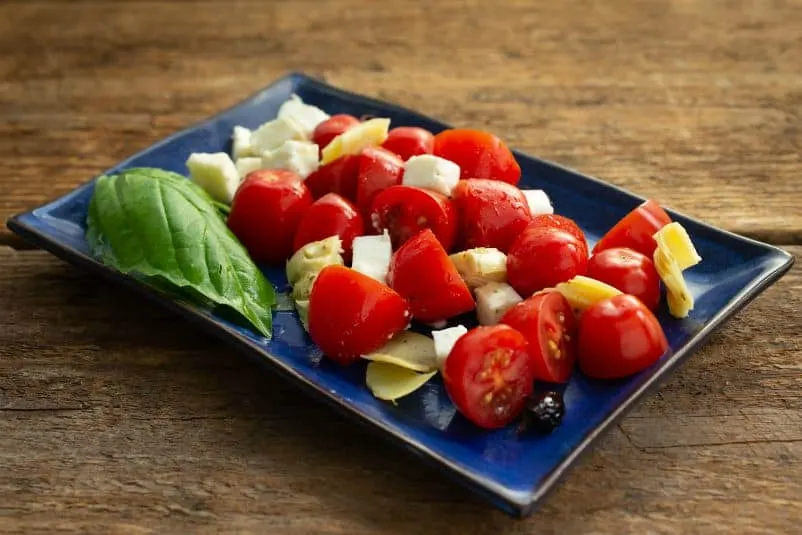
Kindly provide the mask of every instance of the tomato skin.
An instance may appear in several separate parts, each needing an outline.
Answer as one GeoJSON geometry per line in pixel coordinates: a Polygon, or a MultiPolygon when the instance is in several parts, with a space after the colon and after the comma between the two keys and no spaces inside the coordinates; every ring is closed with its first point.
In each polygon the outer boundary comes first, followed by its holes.
{"type": "Polygon", "coordinates": [[[317,125],[312,135],[312,142],[318,145],[321,152],[334,138],[360,123],[356,117],[346,114],[337,114],[324,121],[317,125]]]}
{"type": "Polygon", "coordinates": [[[569,218],[558,214],[542,214],[533,217],[530,226],[547,226],[557,228],[570,233],[576,237],[580,242],[585,244],[586,252],[588,249],[587,242],[584,233],[576,223],[576,222],[569,218]]]}
{"type": "Polygon", "coordinates": [[[387,138],[381,146],[396,154],[404,161],[413,156],[425,154],[432,154],[434,150],[434,135],[427,130],[417,127],[397,127],[390,130],[387,138]]]}
{"type": "Polygon", "coordinates": [[[370,221],[374,231],[378,233],[388,230],[394,249],[399,247],[422,230],[427,228],[431,230],[442,245],[447,251],[452,249],[455,241],[457,229],[457,213],[453,202],[442,194],[411,186],[395,185],[384,190],[375,196],[370,208],[370,221]]]}
{"type": "Polygon", "coordinates": [[[235,194],[227,221],[227,225],[234,235],[241,241],[254,261],[259,263],[278,264],[286,260],[293,252],[292,238],[302,217],[313,201],[311,193],[297,173],[285,170],[258,170],[249,174],[242,183],[235,194]]]}
{"type": "Polygon", "coordinates": [[[500,181],[485,179],[466,179],[459,182],[453,192],[453,200],[457,209],[459,226],[460,249],[467,249],[479,247],[493,247],[506,253],[515,239],[531,222],[532,218],[529,206],[524,195],[517,187],[500,181]]]}
{"type": "Polygon", "coordinates": [[[585,273],[588,259],[586,246],[571,233],[552,227],[527,227],[515,240],[509,250],[507,257],[508,282],[521,296],[528,296],[539,290],[552,287],[573,277],[585,273]]]}
{"type": "Polygon", "coordinates": [[[379,147],[368,147],[360,154],[357,181],[356,202],[361,212],[369,217],[371,204],[376,195],[389,187],[400,184],[402,179],[404,168],[404,161],[394,153],[379,147]]]}
{"type": "Polygon", "coordinates": [[[656,248],[656,243],[652,236],[664,226],[671,222],[671,218],[656,201],[647,200],[625,216],[605,234],[593,248],[593,253],[612,248],[624,247],[632,249],[651,258],[656,248]]]}
{"type": "Polygon", "coordinates": [[[449,129],[437,134],[434,139],[434,154],[457,163],[461,169],[461,178],[481,178],[499,180],[514,185],[519,182],[521,175],[521,169],[509,148],[496,136],[488,132],[469,129],[449,129]]]}
{"type": "Polygon", "coordinates": [[[362,217],[354,205],[344,198],[334,193],[329,193],[316,201],[308,208],[301,219],[294,236],[293,248],[295,252],[308,243],[328,238],[336,234],[342,239],[343,255],[345,262],[350,261],[353,238],[364,234],[364,225],[362,217]]]}
{"type": "Polygon", "coordinates": [[[506,325],[479,326],[460,337],[445,362],[443,373],[444,384],[450,397],[459,411],[474,424],[486,429],[495,429],[506,426],[519,415],[523,409],[527,398],[532,393],[534,376],[532,362],[527,351],[527,341],[521,333],[506,325]]]}
{"type": "Polygon", "coordinates": [[[578,347],[579,366],[582,372],[592,378],[605,379],[622,378],[646,369],[660,359],[668,348],[668,343],[660,324],[653,314],[640,300],[633,296],[622,294],[596,303],[584,311],[580,320],[578,347]]]}
{"type": "Polygon", "coordinates": [[[388,284],[408,301],[414,317],[423,322],[434,322],[447,319],[472,310],[475,304],[469,289],[450,260],[446,251],[430,229],[425,229],[405,242],[393,255],[387,278],[388,284]]]}
{"type": "Polygon", "coordinates": [[[613,286],[625,294],[633,295],[642,301],[647,308],[654,310],[658,307],[661,295],[660,290],[660,279],[653,262],[650,258],[634,250],[625,248],[613,248],[603,250],[594,254],[589,260],[586,275],[590,277],[613,286]]]}
{"type": "Polygon", "coordinates": [[[345,155],[319,168],[308,176],[304,181],[316,200],[329,193],[335,193],[355,202],[360,159],[358,155],[345,155]]]}
{"type": "Polygon", "coordinates": [[[572,310],[566,299],[558,291],[547,291],[535,295],[517,304],[505,313],[500,322],[508,325],[522,333],[529,343],[529,353],[532,358],[535,380],[557,383],[566,383],[570,378],[576,362],[576,344],[577,324],[572,310]]]}
{"type": "Polygon", "coordinates": [[[322,269],[312,287],[309,305],[309,332],[312,339],[326,356],[343,365],[350,364],[360,359],[361,355],[374,351],[382,346],[393,336],[407,327],[410,317],[409,305],[399,294],[372,278],[343,266],[333,265],[322,269]]]}

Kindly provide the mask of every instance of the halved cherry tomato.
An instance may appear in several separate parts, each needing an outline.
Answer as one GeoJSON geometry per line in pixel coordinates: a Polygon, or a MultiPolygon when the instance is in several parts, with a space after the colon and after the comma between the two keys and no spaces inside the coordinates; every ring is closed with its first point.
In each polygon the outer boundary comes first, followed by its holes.
{"type": "Polygon", "coordinates": [[[472,310],[475,304],[467,286],[450,260],[446,251],[430,229],[425,229],[405,242],[393,255],[387,278],[388,284],[408,301],[414,317],[423,322],[434,322],[444,320],[472,310]]]}
{"type": "Polygon", "coordinates": [[[382,146],[398,155],[404,161],[408,160],[410,157],[423,154],[432,154],[434,149],[434,137],[432,133],[422,128],[416,127],[397,127],[390,130],[387,138],[382,146]]]}
{"type": "Polygon", "coordinates": [[[313,197],[317,199],[329,193],[335,193],[353,202],[356,198],[357,182],[360,159],[358,155],[345,155],[317,169],[305,179],[305,183],[312,193],[313,197]]]}
{"type": "Polygon", "coordinates": [[[576,275],[584,274],[587,266],[587,246],[571,233],[552,227],[527,227],[514,241],[507,256],[507,272],[509,284],[522,296],[528,296],[539,290],[552,287],[561,282],[567,281],[576,275]]]}
{"type": "Polygon", "coordinates": [[[449,129],[435,135],[434,154],[457,163],[461,169],[461,178],[482,178],[500,180],[515,185],[520,180],[521,170],[511,151],[497,136],[483,131],[467,129],[449,129]]]}
{"type": "Polygon", "coordinates": [[[370,208],[370,220],[374,230],[379,233],[388,230],[394,249],[424,229],[430,229],[446,250],[450,250],[454,244],[457,227],[457,215],[452,201],[441,194],[420,188],[402,185],[396,185],[385,189],[375,196],[370,208]]]}
{"type": "Polygon", "coordinates": [[[629,213],[602,237],[593,249],[593,253],[612,248],[621,247],[629,248],[639,252],[651,258],[656,248],[656,243],[652,236],[664,226],[671,222],[671,218],[659,205],[656,201],[647,200],[629,213]]]}
{"type": "Polygon", "coordinates": [[[312,135],[312,142],[318,145],[320,152],[336,137],[360,123],[357,118],[347,114],[339,114],[332,116],[328,119],[318,124],[312,135]]]}
{"type": "Polygon", "coordinates": [[[363,150],[359,158],[356,199],[357,205],[362,213],[369,217],[371,204],[376,195],[388,187],[400,184],[403,175],[404,163],[396,154],[380,147],[370,147],[363,150]]]}
{"type": "Polygon", "coordinates": [[[333,265],[323,269],[314,282],[309,300],[309,332],[312,339],[328,357],[343,365],[357,361],[361,355],[369,353],[381,347],[393,336],[407,327],[410,320],[410,312],[406,301],[395,291],[368,276],[342,266],[333,265]]]}
{"type": "Polygon", "coordinates": [[[488,429],[500,428],[508,424],[520,414],[533,388],[534,372],[525,337],[518,331],[506,325],[478,326],[459,338],[445,362],[443,376],[445,387],[456,407],[464,416],[480,427],[488,429]]]}
{"type": "Polygon", "coordinates": [[[660,279],[652,259],[636,251],[626,248],[612,248],[595,253],[589,260],[586,275],[592,278],[608,284],[627,294],[633,295],[639,299],[651,310],[655,310],[659,304],[660,298],[660,279]]]}
{"type": "Polygon", "coordinates": [[[313,200],[311,193],[302,180],[296,173],[286,170],[258,170],[249,174],[239,187],[233,199],[230,213],[227,219],[227,225],[248,251],[254,261],[275,264],[285,261],[293,252],[293,236],[303,215],[312,204],[313,200]]]}
{"type": "Polygon", "coordinates": [[[467,249],[481,247],[494,247],[506,253],[514,239],[523,231],[532,220],[530,209],[525,197],[517,187],[500,181],[484,179],[466,179],[459,182],[453,192],[454,203],[457,209],[459,226],[460,249],[467,249]]]}
{"type": "Polygon", "coordinates": [[[638,299],[630,295],[623,294],[596,303],[584,311],[580,320],[578,347],[579,366],[582,372],[593,378],[608,379],[625,377],[643,370],[656,362],[668,350],[668,342],[658,321],[650,310],[638,299]]]}
{"type": "Polygon", "coordinates": [[[560,229],[568,232],[576,236],[579,241],[585,244],[586,252],[588,249],[587,242],[584,233],[574,220],[558,214],[542,214],[533,217],[530,226],[548,226],[560,229]]]}
{"type": "Polygon", "coordinates": [[[529,343],[529,352],[533,362],[535,379],[542,381],[560,383],[564,383],[568,381],[573,371],[576,359],[576,324],[573,312],[568,302],[558,291],[547,291],[533,296],[517,304],[505,313],[500,322],[508,325],[522,333],[529,343]]]}
{"type": "Polygon", "coordinates": [[[354,205],[342,197],[334,193],[329,193],[316,201],[307,209],[300,222],[294,236],[294,247],[296,251],[308,243],[324,239],[336,235],[340,236],[344,253],[343,257],[346,262],[350,261],[353,238],[364,234],[364,225],[362,217],[354,205]]]}

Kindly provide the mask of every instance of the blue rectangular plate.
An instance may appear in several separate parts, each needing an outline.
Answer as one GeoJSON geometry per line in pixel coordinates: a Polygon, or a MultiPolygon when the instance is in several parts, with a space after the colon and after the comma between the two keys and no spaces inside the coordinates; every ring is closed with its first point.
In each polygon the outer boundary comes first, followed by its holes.
{"type": "MultiPolygon", "coordinates": [[[[577,373],[564,390],[567,413],[561,426],[549,436],[518,436],[513,426],[494,432],[481,431],[457,414],[438,377],[396,406],[374,399],[364,384],[364,365],[344,369],[325,360],[304,332],[294,312],[278,309],[274,319],[274,335],[271,341],[192,304],[175,299],[97,262],[90,256],[84,236],[86,211],[94,187],[91,181],[55,201],[8,220],[9,228],[30,242],[74,264],[131,287],[183,315],[309,391],[431,463],[510,514],[527,516],[584,451],[641,397],[697,349],[715,328],[789,270],[794,258],[780,249],[726,232],[681,215],[670,214],[687,228],[704,261],[687,273],[688,283],[697,300],[692,316],[682,321],[671,319],[664,308],[658,314],[672,349],[653,367],[624,381],[592,381],[577,373]]],[[[186,174],[184,162],[191,152],[229,152],[231,130],[236,124],[254,128],[275,116],[281,103],[293,93],[331,113],[390,117],[393,125],[415,125],[437,132],[448,126],[407,109],[343,91],[300,74],[291,74],[227,111],[173,135],[107,171],[111,173],[130,167],[151,166],[186,174]]],[[[591,245],[620,218],[644,199],[601,181],[536,158],[516,153],[523,175],[521,187],[545,189],[559,213],[575,219],[585,231],[591,245]]],[[[281,270],[264,270],[280,292],[288,286],[281,270]]]]}

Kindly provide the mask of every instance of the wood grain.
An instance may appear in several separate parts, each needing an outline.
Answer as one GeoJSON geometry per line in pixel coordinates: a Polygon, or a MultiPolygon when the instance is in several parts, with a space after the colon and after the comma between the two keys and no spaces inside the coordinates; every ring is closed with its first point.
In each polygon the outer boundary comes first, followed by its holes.
{"type": "Polygon", "coordinates": [[[487,128],[505,137],[513,146],[600,177],[725,228],[776,243],[797,243],[802,237],[801,196],[798,177],[802,156],[802,87],[801,4],[794,0],[681,2],[661,1],[486,2],[449,0],[392,2],[392,9],[354,0],[249,2],[120,2],[98,1],[45,2],[35,1],[0,4],[0,213],[3,218],[61,194],[166,135],[242,99],[289,70],[303,70],[341,86],[413,107],[456,125],[487,128]]]}

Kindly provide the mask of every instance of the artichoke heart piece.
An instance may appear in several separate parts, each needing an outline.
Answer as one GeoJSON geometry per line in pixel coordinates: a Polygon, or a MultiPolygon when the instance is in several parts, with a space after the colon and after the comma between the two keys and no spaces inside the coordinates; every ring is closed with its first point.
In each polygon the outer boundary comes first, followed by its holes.
{"type": "Polygon", "coordinates": [[[506,255],[498,249],[492,248],[475,248],[452,254],[449,258],[469,288],[476,289],[492,282],[503,283],[507,281],[506,255]]]}
{"type": "Polygon", "coordinates": [[[323,166],[343,156],[351,154],[357,154],[367,147],[380,145],[387,139],[390,123],[390,119],[384,118],[375,118],[363,122],[351,128],[333,139],[322,151],[320,165],[323,166]]]}
{"type": "Polygon", "coordinates": [[[437,358],[433,339],[418,333],[410,331],[403,331],[392,338],[389,342],[379,349],[362,357],[368,360],[385,363],[417,372],[429,372],[437,369],[437,358]]]}
{"type": "Polygon", "coordinates": [[[420,373],[385,362],[370,362],[367,367],[366,378],[366,383],[373,395],[379,399],[390,401],[394,401],[415,392],[433,377],[437,372],[420,373]]]}
{"type": "Polygon", "coordinates": [[[622,293],[622,292],[612,286],[592,278],[580,275],[578,275],[565,282],[557,284],[555,289],[563,295],[575,312],[581,312],[597,302],[613,297],[622,293]]]}
{"type": "Polygon", "coordinates": [[[702,260],[691,240],[687,232],[681,224],[676,221],[666,225],[653,236],[659,247],[670,253],[671,257],[675,260],[680,270],[683,271],[698,264],[702,260]]]}
{"type": "Polygon", "coordinates": [[[687,285],[679,265],[670,253],[661,247],[658,242],[658,246],[654,254],[654,261],[657,272],[666,287],[667,293],[667,301],[670,314],[677,318],[685,318],[694,307],[694,299],[687,285]]]}
{"type": "Polygon", "coordinates": [[[329,265],[344,265],[342,254],[342,242],[338,236],[334,235],[325,239],[309,243],[300,248],[291,258],[288,262],[286,268],[286,273],[288,281],[291,285],[295,286],[297,282],[303,278],[305,273],[313,272],[316,274],[329,265]]]}

